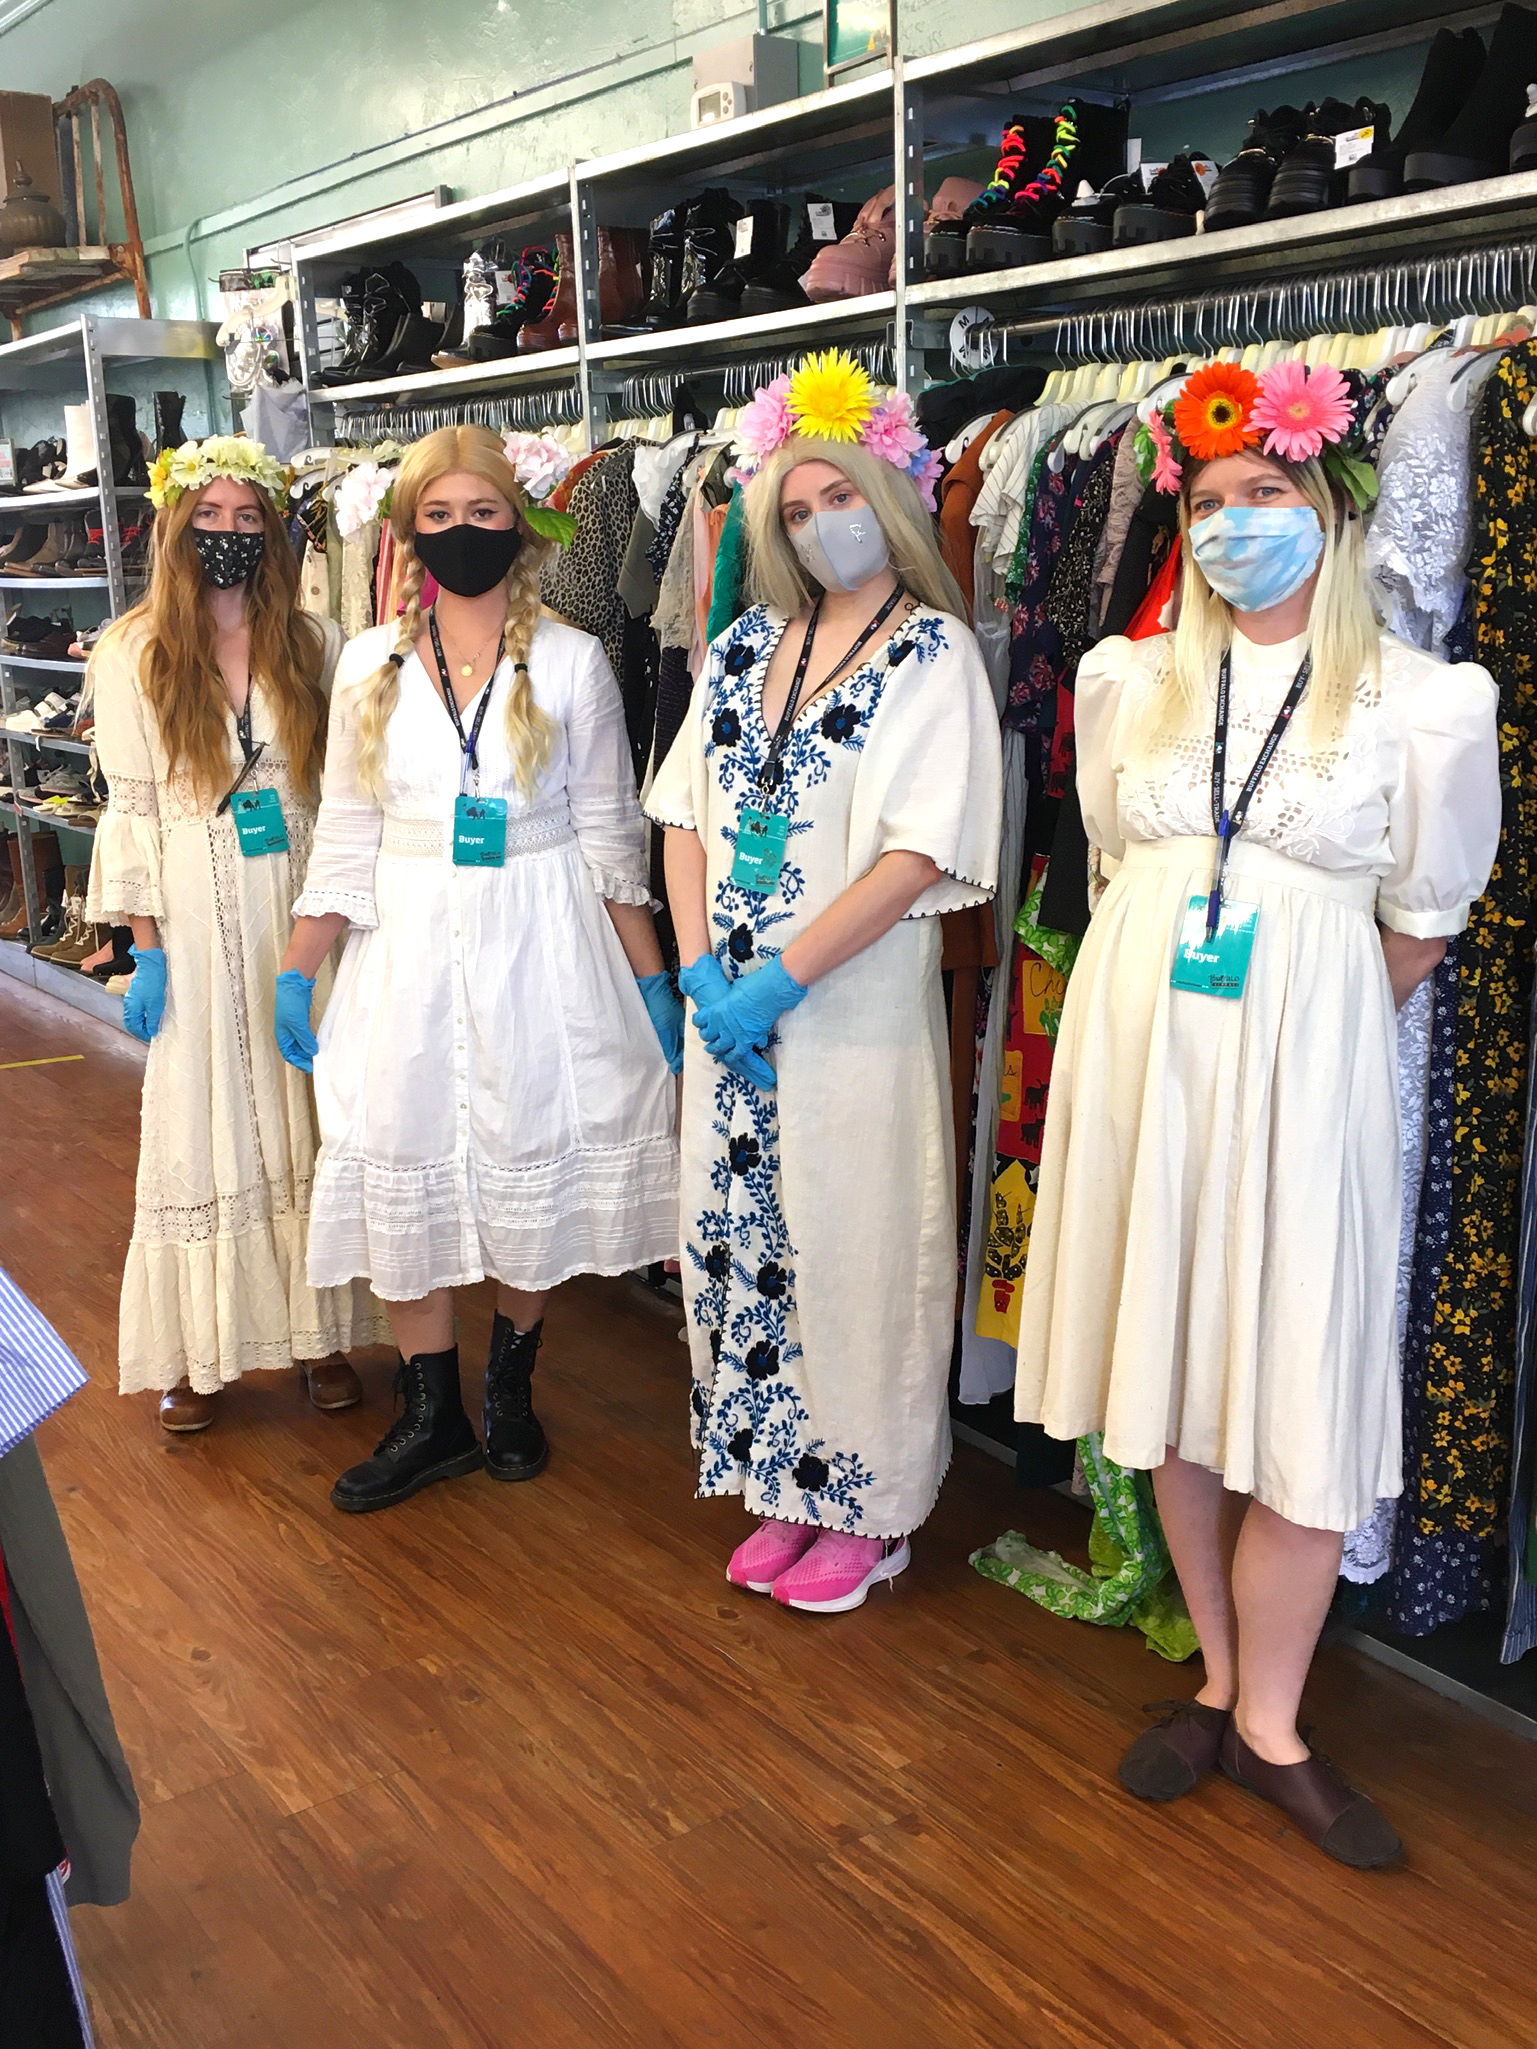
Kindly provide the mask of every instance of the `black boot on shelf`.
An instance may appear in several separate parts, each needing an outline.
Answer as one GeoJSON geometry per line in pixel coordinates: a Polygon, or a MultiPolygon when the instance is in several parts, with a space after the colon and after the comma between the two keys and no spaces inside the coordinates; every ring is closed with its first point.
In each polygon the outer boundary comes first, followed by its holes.
{"type": "Polygon", "coordinates": [[[820,250],[841,241],[853,228],[859,209],[855,203],[828,200],[809,192],[792,213],[793,237],[787,250],[775,258],[754,264],[743,288],[739,310],[743,317],[798,309],[810,304],[799,282],[820,250]]]}
{"type": "Polygon", "coordinates": [[[695,318],[690,310],[697,294],[703,293],[705,304],[723,273],[734,264],[737,224],[749,211],[723,188],[712,188],[690,203],[685,213],[682,262],[679,289],[684,319],[695,318]]]}
{"type": "Polygon", "coordinates": [[[1509,167],[1512,172],[1537,170],[1537,82],[1528,86],[1527,118],[1515,131],[1510,146],[1509,167]]]}
{"type": "Polygon", "coordinates": [[[1513,136],[1525,120],[1528,84],[1537,79],[1537,11],[1510,4],[1502,9],[1491,35],[1485,62],[1463,105],[1441,136],[1405,154],[1403,188],[1412,192],[1494,177],[1508,170],[1513,136]]]}
{"type": "Polygon", "coordinates": [[[104,983],[120,975],[131,975],[136,965],[131,952],[132,940],[131,928],[113,925],[110,929],[112,952],[110,958],[90,967],[87,971],[93,979],[104,983]]]}
{"type": "Polygon", "coordinates": [[[1390,138],[1386,130],[1375,136],[1372,151],[1348,171],[1348,194],[1350,201],[1372,201],[1402,193],[1406,155],[1438,139],[1456,118],[1482,71],[1486,55],[1483,40],[1474,28],[1458,32],[1442,27],[1433,40],[1414,99],[1396,134],[1390,138]]]}
{"type": "Polygon", "coordinates": [[[1208,197],[1205,212],[1204,230],[1209,233],[1252,224],[1264,217],[1278,165],[1301,141],[1305,127],[1305,116],[1292,106],[1283,105],[1268,114],[1263,109],[1255,114],[1240,152],[1222,169],[1208,197]]]}
{"type": "MultiPolygon", "coordinates": [[[[118,486],[143,487],[148,484],[148,473],[137,423],[135,400],[129,395],[108,394],[106,400],[113,479],[118,486]]],[[[94,487],[98,478],[94,466],[78,471],[80,483],[94,487]]]]}
{"type": "Polygon", "coordinates": [[[315,382],[324,385],[337,381],[356,368],[373,344],[373,333],[366,295],[367,275],[360,270],[343,278],[335,289],[339,310],[336,319],[341,336],[341,346],[335,362],[317,372],[315,382]]]}
{"type": "Polygon", "coordinates": [[[769,199],[755,201],[735,225],[732,260],[694,288],[687,301],[684,318],[691,324],[730,320],[742,314],[747,286],[762,277],[771,277],[785,260],[786,209],[769,199]]]}
{"type": "Polygon", "coordinates": [[[925,239],[925,270],[931,279],[958,273],[970,267],[969,248],[971,231],[988,229],[1006,217],[1017,189],[1027,184],[1030,143],[1026,117],[1009,119],[1002,132],[999,155],[993,174],[981,193],[966,206],[957,222],[939,224],[925,239]]]}
{"type": "Polygon", "coordinates": [[[1115,210],[1112,242],[1117,247],[1151,243],[1191,236],[1196,232],[1197,218],[1206,205],[1207,192],[1194,163],[1212,161],[1199,152],[1188,152],[1172,158],[1155,174],[1143,197],[1133,197],[1115,210]]]}
{"type": "Polygon", "coordinates": [[[1350,105],[1332,98],[1307,109],[1307,132],[1279,166],[1272,185],[1266,212],[1267,219],[1287,218],[1328,209],[1345,203],[1348,196],[1348,169],[1336,168],[1336,138],[1348,131],[1369,128],[1382,136],[1390,133],[1391,113],[1387,105],[1362,98],[1350,105]]]}
{"type": "Polygon", "coordinates": [[[1147,197],[1139,174],[1123,174],[1108,181],[1096,192],[1087,180],[1081,180],[1078,192],[1068,209],[1053,224],[1052,245],[1054,257],[1074,257],[1104,252],[1112,247],[1115,215],[1122,206],[1138,203],[1147,197]]]}
{"type": "Polygon", "coordinates": [[[517,1481],[535,1478],[548,1464],[549,1449],[545,1433],[531,1405],[531,1381],[542,1333],[542,1319],[527,1333],[518,1333],[510,1318],[498,1312],[494,1319],[486,1379],[483,1424],[486,1468],[495,1480],[517,1481]]]}
{"type": "Polygon", "coordinates": [[[415,1355],[409,1362],[402,1359],[395,1377],[394,1389],[404,1409],[368,1459],[340,1474],[330,1498],[336,1507],[350,1513],[363,1513],[395,1505],[434,1483],[474,1471],[483,1463],[481,1448],[462,1401],[459,1378],[458,1347],[440,1353],[415,1355]]]}
{"type": "Polygon", "coordinates": [[[180,446],[184,438],[183,427],[184,395],[177,391],[163,390],[153,394],[153,412],[157,453],[180,446]]]}
{"type": "Polygon", "coordinates": [[[649,280],[642,322],[647,330],[659,330],[680,324],[684,311],[681,288],[684,247],[684,206],[667,208],[651,222],[648,237],[649,280]]]}
{"type": "MultiPolygon", "coordinates": [[[[1052,236],[1055,222],[1068,208],[1067,192],[1082,179],[1094,184],[1124,172],[1127,121],[1124,110],[1076,100],[1063,105],[1051,124],[1040,168],[1029,180],[1016,179],[1007,204],[994,206],[987,221],[971,221],[966,234],[966,262],[971,270],[1006,268],[1049,259],[1053,253],[1052,236]]],[[[989,187],[973,205],[980,208],[997,188],[989,187]]],[[[969,205],[961,220],[973,215],[969,205]]]]}

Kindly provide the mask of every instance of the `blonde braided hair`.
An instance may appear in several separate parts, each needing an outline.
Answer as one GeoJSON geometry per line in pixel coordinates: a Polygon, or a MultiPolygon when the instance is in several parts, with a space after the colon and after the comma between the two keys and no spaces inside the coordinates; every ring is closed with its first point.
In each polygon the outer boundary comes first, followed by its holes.
{"type": "Polygon", "coordinates": [[[539,590],[541,573],[554,544],[533,533],[524,519],[524,496],[499,438],[489,428],[462,426],[441,428],[414,443],[403,460],[393,488],[390,523],[398,551],[394,589],[402,606],[394,650],[378,670],[360,686],[358,780],[363,791],[377,800],[381,796],[386,732],[398,700],[400,664],[412,651],[422,630],[421,595],[426,574],[414,546],[416,508],[427,487],[449,472],[469,472],[496,491],[512,508],[524,540],[508,577],[503,649],[515,667],[504,710],[504,730],[519,792],[530,800],[552,751],[558,728],[534,699],[528,665],[533,641],[542,612],[539,590]]]}

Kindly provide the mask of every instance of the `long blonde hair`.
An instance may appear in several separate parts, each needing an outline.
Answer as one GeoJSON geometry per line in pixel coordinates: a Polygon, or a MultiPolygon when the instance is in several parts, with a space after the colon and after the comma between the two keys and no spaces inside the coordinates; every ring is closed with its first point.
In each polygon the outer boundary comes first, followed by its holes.
{"type": "MultiPolygon", "coordinates": [[[[1368,596],[1362,520],[1352,507],[1342,503],[1318,459],[1295,463],[1263,457],[1294,486],[1318,516],[1324,538],[1308,629],[1313,668],[1303,711],[1310,737],[1319,743],[1341,735],[1364,675],[1376,681],[1380,658],[1379,630],[1368,596]]],[[[1186,730],[1208,717],[1211,690],[1224,651],[1232,644],[1234,612],[1202,575],[1190,545],[1192,488],[1202,466],[1191,464],[1182,483],[1178,516],[1183,546],[1179,614],[1174,633],[1168,686],[1153,709],[1163,730],[1186,730]]]]}
{"type": "MultiPolygon", "coordinates": [[[[231,778],[227,688],[216,657],[216,635],[206,602],[207,586],[191,523],[204,491],[187,491],[159,513],[153,531],[151,575],[147,595],[117,621],[98,647],[138,628],[145,634],[138,665],[141,690],[154,714],[172,778],[182,775],[205,802],[221,798],[231,778]]],[[[252,487],[263,516],[264,550],[246,589],[250,677],[260,682],[272,707],[277,739],[295,788],[312,797],[317,793],[326,732],[327,703],[321,683],[327,643],[320,623],[298,608],[298,563],[283,520],[267,491],[252,487]]]]}
{"type": "Polygon", "coordinates": [[[821,460],[839,471],[858,489],[876,515],[887,542],[892,567],[907,590],[922,603],[970,623],[969,610],[957,583],[940,554],[934,523],[915,485],[891,464],[858,444],[794,435],[766,458],[746,494],[746,530],[749,548],[748,596],[793,617],[811,608],[819,588],[803,566],[786,533],[780,513],[780,493],[784,477],[799,464],[821,460]]]}
{"type": "Polygon", "coordinates": [[[450,472],[470,472],[510,504],[524,541],[508,575],[504,649],[514,668],[505,706],[504,729],[518,789],[526,799],[532,796],[556,738],[556,725],[534,700],[527,664],[541,613],[540,574],[553,545],[534,533],[524,519],[524,496],[498,436],[482,426],[450,426],[436,430],[412,445],[401,463],[393,488],[390,523],[397,549],[396,589],[402,606],[393,656],[360,686],[358,700],[359,740],[358,777],[363,791],[377,798],[382,794],[385,735],[399,695],[399,660],[412,651],[422,629],[421,595],[426,574],[414,546],[416,510],[427,487],[450,472]]]}

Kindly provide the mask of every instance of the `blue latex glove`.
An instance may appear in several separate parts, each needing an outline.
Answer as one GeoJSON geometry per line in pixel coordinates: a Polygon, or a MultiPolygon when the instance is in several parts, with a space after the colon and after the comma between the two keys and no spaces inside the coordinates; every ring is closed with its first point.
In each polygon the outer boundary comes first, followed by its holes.
{"type": "Polygon", "coordinates": [[[124,1025],[131,1035],[147,1045],[155,1038],[163,1021],[167,988],[167,968],[164,950],[158,947],[139,948],[133,945],[129,951],[137,965],[123,998],[124,1025]]]}
{"type": "Polygon", "coordinates": [[[637,987],[642,995],[670,1071],[675,1075],[681,1071],[684,1051],[684,1007],[670,976],[663,971],[637,978],[637,987]]]}
{"type": "Polygon", "coordinates": [[[297,969],[289,969],[278,974],[275,989],[275,1034],[281,1054],[289,1064],[307,1073],[311,1073],[318,1042],[310,1026],[310,1012],[315,980],[303,976],[297,969]]]}
{"type": "MultiPolygon", "coordinates": [[[[703,1037],[707,1023],[730,997],[733,986],[713,953],[706,953],[679,971],[679,986],[694,1005],[694,1022],[703,1037]]],[[[739,1077],[762,1090],[772,1089],[775,1084],[774,1071],[758,1052],[749,1047],[739,1052],[715,1053],[716,1059],[739,1077]]]]}

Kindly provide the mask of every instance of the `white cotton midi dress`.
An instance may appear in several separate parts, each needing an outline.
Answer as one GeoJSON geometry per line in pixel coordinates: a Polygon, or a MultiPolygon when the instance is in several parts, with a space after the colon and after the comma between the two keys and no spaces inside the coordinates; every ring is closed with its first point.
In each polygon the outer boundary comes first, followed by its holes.
{"type": "MultiPolygon", "coordinates": [[[[1363,677],[1340,738],[1315,736],[1306,700],[1275,756],[1230,859],[1228,899],[1259,906],[1247,983],[1239,1000],[1171,989],[1173,955],[1186,906],[1212,883],[1211,767],[1216,692],[1189,733],[1162,738],[1147,707],[1171,657],[1172,641],[1107,639],[1082,659],[1077,684],[1078,782],[1086,829],[1111,873],[1069,983],[1055,1059],[1021,1311],[1016,1413],[1064,1440],[1103,1430],[1107,1454],[1128,1468],[1155,1469],[1170,1446],[1298,1525],[1346,1531],[1402,1487],[1394,1295],[1401,1207],[1395,1016],[1376,924],[1423,939],[1458,933],[1490,873],[1501,818],[1493,682],[1476,665],[1445,665],[1383,634],[1379,678],[1363,677]]],[[[1306,649],[1305,639],[1260,648],[1235,636],[1228,801],[1248,775],[1306,649]]]]}
{"type": "MultiPolygon", "coordinates": [[[[320,1033],[314,1081],[322,1141],[311,1214],[308,1273],[316,1287],[367,1277],[382,1298],[403,1301],[491,1276],[511,1287],[541,1292],[580,1272],[616,1273],[674,1255],[678,1243],[675,1085],[605,902],[648,905],[643,829],[617,684],[597,640],[546,617],[530,648],[530,688],[557,728],[553,751],[531,800],[519,792],[501,718],[512,664],[500,665],[479,742],[480,794],[507,802],[505,863],[498,868],[454,865],[454,815],[464,757],[439,684],[414,653],[405,658],[385,738],[382,796],[372,799],[358,785],[359,692],[395,648],[395,627],[372,628],[347,645],[337,671],[322,801],[300,915],[344,914],[352,924],[320,1033]]],[[[479,699],[462,716],[471,728],[479,699]]]]}
{"type": "Polygon", "coordinates": [[[712,644],[685,721],[647,797],[657,823],[698,832],[706,852],[706,908],[716,956],[729,980],[758,971],[890,851],[925,853],[944,873],[888,933],[821,978],[778,1024],[768,1052],[778,1085],[763,1092],[714,1061],[690,1023],[685,1052],[682,1127],[683,1278],[692,1360],[692,1426],[702,1496],[741,1494],[754,1514],[872,1537],[902,1536],[928,1518],[950,1458],[947,1382],[953,1342],[957,1260],[951,1108],[938,913],[986,901],[994,888],[1001,808],[1001,753],[996,712],[975,638],[956,618],[920,607],[866,665],[802,708],[784,750],[782,779],[768,792],[757,781],[770,741],[760,712],[764,679],[786,619],[755,606],[712,644]],[[731,878],[738,817],[747,803],[789,820],[780,886],[766,895],[731,878]]]}
{"type": "MultiPolygon", "coordinates": [[[[252,781],[277,792],[290,842],[287,852],[242,856],[232,816],[217,816],[217,800],[173,775],[139,676],[147,629],[133,621],[103,643],[91,663],[96,748],[110,795],[94,841],[88,917],[120,925],[135,917],[156,919],[167,964],[166,1014],[146,1060],[133,1233],[123,1275],[119,1343],[120,1388],[125,1393],[171,1389],[185,1378],[197,1393],[210,1394],[242,1375],[389,1339],[385,1314],[364,1283],[314,1288],[305,1277],[305,1248],[318,1134],[310,1079],[283,1061],[274,1036],[274,988],[310,850],[316,801],[295,786],[260,676],[251,685],[252,737],[264,747],[252,781]]],[[[315,622],[327,635],[322,684],[329,689],[342,638],[330,622],[315,622]]],[[[227,715],[228,783],[233,783],[243,759],[233,713],[227,715]]],[[[327,1000],[332,969],[326,962],[317,976],[317,1003],[327,1000]]]]}

